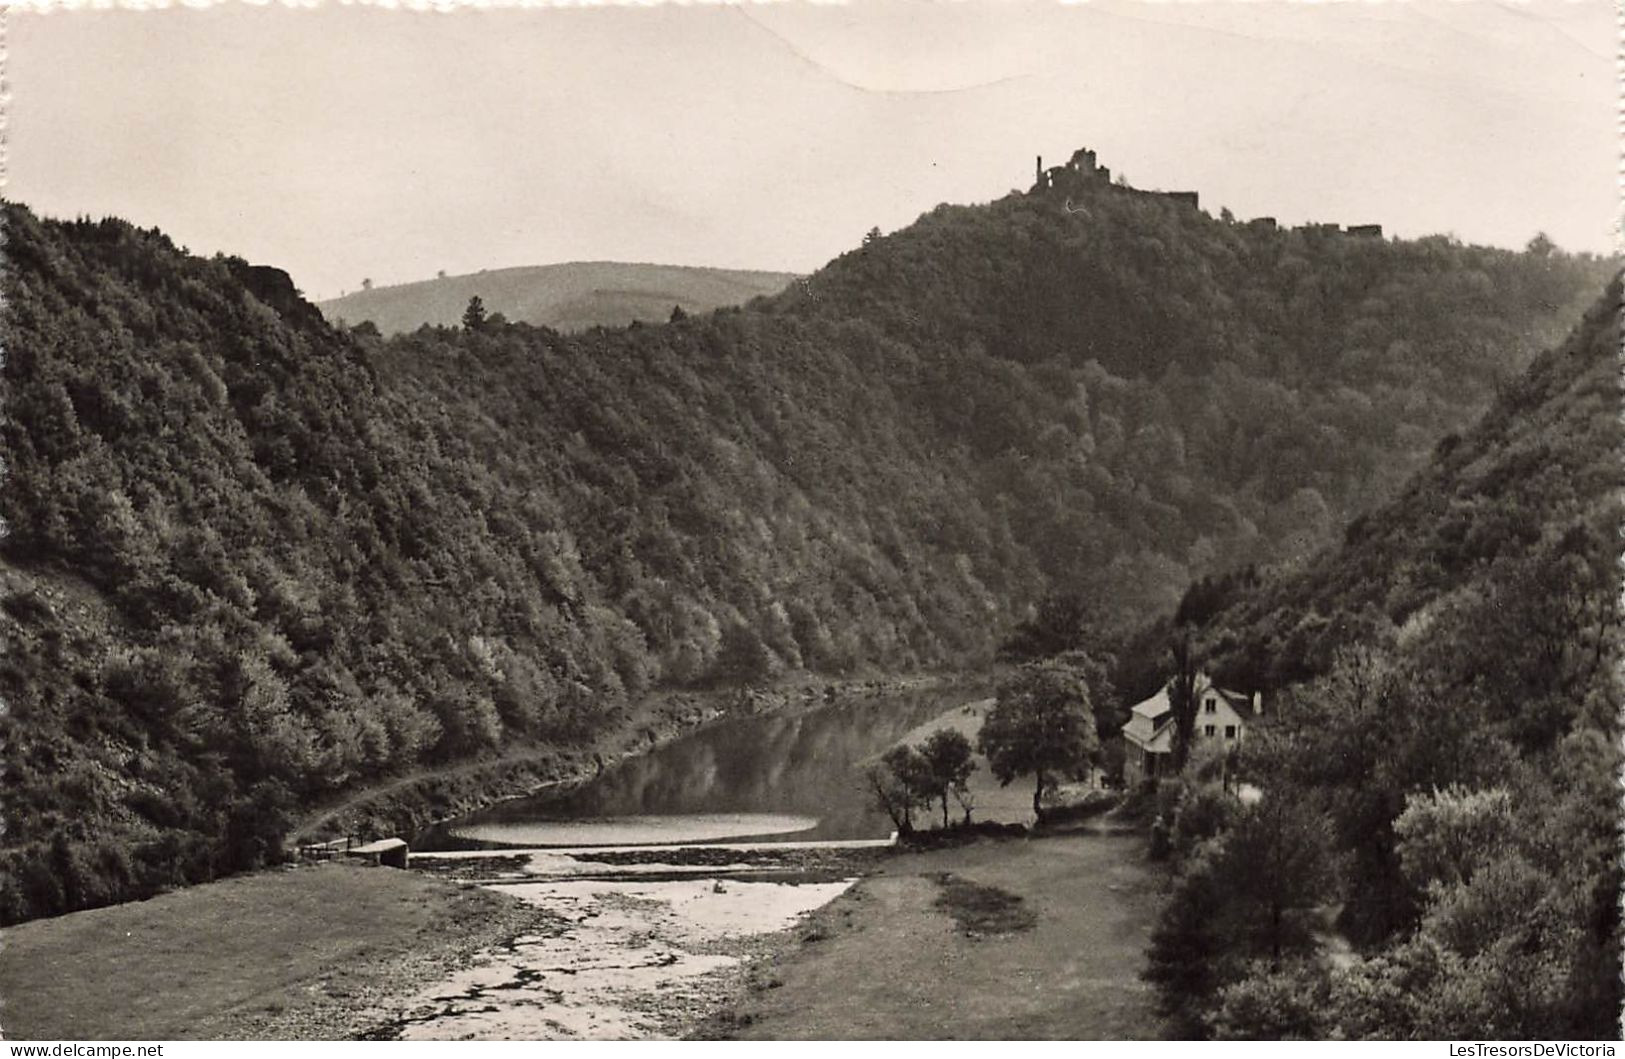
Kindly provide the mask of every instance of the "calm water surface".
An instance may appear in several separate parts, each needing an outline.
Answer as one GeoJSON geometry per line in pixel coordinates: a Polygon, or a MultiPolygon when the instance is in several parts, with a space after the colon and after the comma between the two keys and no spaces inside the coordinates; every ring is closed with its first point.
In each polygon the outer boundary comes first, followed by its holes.
{"type": "Polygon", "coordinates": [[[839,702],[815,709],[717,722],[647,754],[613,765],[591,782],[572,791],[511,801],[443,824],[419,836],[412,846],[422,851],[471,848],[699,843],[726,840],[805,841],[886,837],[892,829],[888,817],[868,807],[860,763],[885,748],[920,723],[974,697],[972,693],[940,688],[839,702]]]}

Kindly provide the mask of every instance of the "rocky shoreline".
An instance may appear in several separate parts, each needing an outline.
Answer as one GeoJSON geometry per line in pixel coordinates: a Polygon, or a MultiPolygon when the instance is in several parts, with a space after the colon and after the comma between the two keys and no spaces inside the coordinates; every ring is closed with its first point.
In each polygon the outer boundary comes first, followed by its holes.
{"type": "Polygon", "coordinates": [[[668,1039],[686,1036],[736,993],[756,962],[782,944],[781,934],[800,929],[807,914],[834,899],[875,864],[869,850],[842,850],[832,857],[809,858],[804,849],[773,867],[740,874],[638,872],[621,877],[528,875],[521,871],[477,884],[538,913],[502,918],[508,933],[470,953],[461,946],[439,975],[402,974],[395,989],[366,999],[343,1023],[328,1023],[328,1031],[352,1038],[383,1040],[601,1040],[668,1039]]]}
{"type": "Polygon", "coordinates": [[[309,1002],[278,1012],[246,1019],[239,1039],[342,1040],[388,1039],[384,1030],[395,1018],[399,998],[477,964],[487,953],[523,936],[559,932],[563,927],[558,917],[545,909],[481,888],[481,897],[490,899],[489,910],[479,917],[460,921],[458,930],[446,932],[431,943],[371,967],[361,980],[322,984],[311,991],[309,1002]]]}
{"type": "MultiPolygon", "coordinates": [[[[504,801],[590,782],[601,770],[727,719],[818,708],[833,702],[901,693],[965,679],[948,674],[900,679],[822,683],[723,694],[684,693],[645,704],[639,715],[587,747],[465,765],[389,784],[313,814],[295,835],[302,841],[347,834],[413,836],[434,825],[504,801]]],[[[551,910],[483,885],[492,870],[519,868],[524,857],[497,854],[474,861],[448,861],[415,869],[465,891],[477,889],[492,900],[489,914],[408,954],[394,956],[370,969],[370,978],[333,990],[317,988],[305,1003],[249,1020],[242,1036],[271,1039],[397,1039],[423,1031],[455,1002],[424,1000],[424,989],[480,975],[541,945],[574,950],[569,933],[578,927],[551,910]]],[[[780,940],[771,934],[685,940],[693,956],[718,959],[718,968],[686,980],[684,988],[647,998],[652,1007],[635,1015],[643,1035],[683,1037],[733,995],[758,957],[777,948],[780,940]]],[[[815,885],[872,871],[885,851],[874,849],[726,851],[697,847],[685,850],[605,852],[590,855],[610,873],[659,861],[690,866],[748,863],[757,882],[815,885]]],[[[644,871],[643,883],[680,881],[644,871]]],[[[539,1026],[525,1032],[551,1036],[558,1028],[539,1026]]],[[[612,899],[607,906],[613,914],[628,911],[612,899]]]]}

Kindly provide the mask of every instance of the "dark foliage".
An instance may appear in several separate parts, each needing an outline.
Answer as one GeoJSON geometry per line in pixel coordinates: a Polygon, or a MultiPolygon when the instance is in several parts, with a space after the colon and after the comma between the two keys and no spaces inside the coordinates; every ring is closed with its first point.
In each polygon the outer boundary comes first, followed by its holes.
{"type": "Polygon", "coordinates": [[[1620,286],[1617,279],[1567,342],[1539,358],[1477,425],[1450,439],[1394,502],[1354,522],[1343,545],[1295,572],[1278,573],[1203,606],[1208,649],[1270,673],[1274,705],[1243,748],[1246,771],[1265,798],[1183,850],[1183,872],[1154,939],[1151,975],[1184,1031],[1228,1036],[1602,1038],[1616,1036],[1622,1001],[1618,789],[1621,735],[1619,541],[1625,521],[1625,442],[1618,363],[1620,286]],[[1337,928],[1361,950],[1333,969],[1310,953],[1337,909],[1337,928]]]}
{"type": "MultiPolygon", "coordinates": [[[[0,921],[108,902],[254,865],[274,855],[289,814],[387,777],[525,746],[563,746],[593,738],[652,688],[763,682],[795,669],[831,673],[979,664],[1047,592],[1099,599],[1107,625],[1169,607],[1193,575],[1292,555],[1323,540],[1341,515],[1384,495],[1446,430],[1460,429],[1566,316],[1603,263],[1558,253],[1518,254],[1432,241],[1389,243],[1259,234],[1136,199],[1101,201],[1086,221],[1020,195],[978,210],[945,208],[840,259],[796,291],[737,311],[567,337],[491,315],[395,337],[328,326],[278,269],[186,255],[161,234],[114,220],[55,223],[8,206],[6,274],[0,637],[8,828],[0,845],[0,921]]],[[[1535,714],[1528,737],[1554,737],[1535,714]]],[[[1537,615],[1558,636],[1565,616],[1537,615]]]]}
{"type": "Polygon", "coordinates": [[[987,759],[991,773],[1006,787],[1019,776],[1031,774],[1034,778],[1033,813],[1039,824],[1045,820],[1043,798],[1048,785],[1082,773],[1098,756],[1100,744],[1084,668],[1055,663],[1035,663],[1022,667],[1000,682],[995,703],[985,718],[978,734],[977,748],[987,759]]]}

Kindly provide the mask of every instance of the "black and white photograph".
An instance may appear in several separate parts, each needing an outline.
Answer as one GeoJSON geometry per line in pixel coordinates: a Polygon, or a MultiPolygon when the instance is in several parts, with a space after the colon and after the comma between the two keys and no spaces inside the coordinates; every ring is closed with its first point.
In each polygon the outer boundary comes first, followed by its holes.
{"type": "Polygon", "coordinates": [[[1622,1031],[1625,432],[1621,345],[1621,11],[1616,0],[1416,0],[1388,3],[922,0],[744,3],[13,3],[0,14],[0,1035],[10,1056],[190,1059],[200,1042],[496,1042],[1080,1041],[1117,1042],[1417,1041],[1428,1055],[1613,1056],[1622,1031]]]}

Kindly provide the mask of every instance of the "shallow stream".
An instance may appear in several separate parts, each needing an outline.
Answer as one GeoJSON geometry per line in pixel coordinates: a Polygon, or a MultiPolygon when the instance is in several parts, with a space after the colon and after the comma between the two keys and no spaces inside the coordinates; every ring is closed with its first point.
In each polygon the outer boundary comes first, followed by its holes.
{"type": "Polygon", "coordinates": [[[640,757],[620,763],[572,791],[518,800],[441,825],[414,841],[413,867],[501,890],[546,910],[545,927],[512,940],[386,1014],[373,1036],[397,1039],[632,1039],[670,1036],[723,1002],[759,939],[788,928],[850,887],[874,847],[889,843],[891,821],[868,806],[862,765],[923,721],[955,707],[967,698],[933,690],[863,698],[793,712],[720,721],[640,757]]]}

